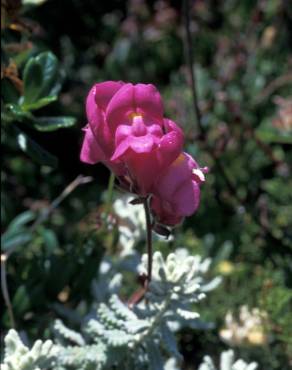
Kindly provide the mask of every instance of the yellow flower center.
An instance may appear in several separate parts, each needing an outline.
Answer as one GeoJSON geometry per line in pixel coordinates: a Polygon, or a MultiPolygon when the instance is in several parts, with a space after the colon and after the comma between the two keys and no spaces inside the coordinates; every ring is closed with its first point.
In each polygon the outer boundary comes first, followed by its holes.
{"type": "Polygon", "coordinates": [[[128,117],[132,120],[134,120],[134,118],[142,118],[143,117],[140,113],[132,112],[130,113],[129,113],[128,117]]]}

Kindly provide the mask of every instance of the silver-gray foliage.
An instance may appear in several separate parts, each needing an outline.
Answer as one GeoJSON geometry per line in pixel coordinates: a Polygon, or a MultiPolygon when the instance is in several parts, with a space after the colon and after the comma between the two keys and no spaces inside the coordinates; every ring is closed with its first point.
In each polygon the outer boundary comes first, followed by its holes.
{"type": "Polygon", "coordinates": [[[235,360],[235,355],[233,351],[231,351],[233,350],[223,351],[220,357],[220,365],[218,369],[214,364],[212,360],[209,356],[205,356],[203,362],[200,366],[198,370],[256,370],[258,365],[254,362],[253,362],[249,364],[245,362],[245,361],[241,359],[235,360]]]}
{"type": "Polygon", "coordinates": [[[41,340],[37,340],[34,344],[31,349],[24,345],[17,332],[12,328],[8,333],[5,338],[5,347],[4,360],[1,366],[1,370],[46,370],[48,366],[52,366],[55,362],[56,356],[58,352],[58,348],[54,345],[52,341],[50,340],[43,342],[41,340]]]}
{"type": "MultiPolygon", "coordinates": [[[[140,303],[131,308],[119,298],[117,294],[112,294],[108,303],[99,303],[95,315],[82,325],[80,333],[66,327],[62,321],[56,320],[54,327],[56,337],[54,342],[37,342],[31,350],[23,346],[20,340],[14,340],[15,355],[11,350],[11,338],[17,335],[15,331],[10,331],[6,338],[5,370],[22,370],[43,369],[43,360],[45,360],[46,370],[104,370],[116,368],[123,370],[162,370],[168,368],[172,365],[179,366],[182,359],[177,346],[177,342],[174,334],[175,322],[196,323],[199,319],[199,314],[196,309],[200,301],[205,298],[206,292],[215,288],[219,282],[218,278],[206,284],[204,276],[208,270],[210,263],[209,259],[204,261],[199,257],[188,256],[183,249],[171,254],[165,260],[160,252],[153,253],[153,276],[144,300],[140,303]],[[19,361],[17,353],[24,353],[32,358],[31,367],[25,367],[19,365],[12,367],[7,364],[19,361]]],[[[147,265],[147,257],[143,255],[140,271],[144,272],[147,265]]]]}

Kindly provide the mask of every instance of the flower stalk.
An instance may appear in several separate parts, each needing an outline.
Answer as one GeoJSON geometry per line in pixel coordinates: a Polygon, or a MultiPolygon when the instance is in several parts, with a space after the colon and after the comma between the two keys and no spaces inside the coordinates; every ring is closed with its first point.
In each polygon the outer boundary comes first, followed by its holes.
{"type": "Polygon", "coordinates": [[[145,212],[146,228],[146,237],[148,261],[147,272],[147,278],[145,283],[147,288],[151,280],[152,276],[152,253],[153,255],[152,246],[152,228],[150,212],[149,203],[149,199],[150,198],[146,197],[143,200],[143,204],[145,212]]]}

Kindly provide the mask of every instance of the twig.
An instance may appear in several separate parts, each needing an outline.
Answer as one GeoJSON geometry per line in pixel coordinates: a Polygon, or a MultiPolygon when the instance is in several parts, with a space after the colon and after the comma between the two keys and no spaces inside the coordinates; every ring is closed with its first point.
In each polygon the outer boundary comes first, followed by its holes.
{"type": "Polygon", "coordinates": [[[51,204],[44,210],[33,224],[29,230],[34,231],[37,226],[46,220],[53,210],[76,188],[80,185],[85,184],[90,182],[94,179],[93,178],[89,176],[87,177],[82,175],[78,175],[75,180],[72,181],[55,200],[53,200],[51,204]]]}
{"type": "Polygon", "coordinates": [[[8,313],[10,320],[12,328],[15,328],[15,321],[11,302],[8,289],[7,283],[6,264],[8,257],[6,254],[1,254],[1,287],[4,300],[7,307],[8,313]]]}
{"type": "Polygon", "coordinates": [[[147,270],[147,274],[146,287],[148,286],[151,280],[152,276],[152,226],[151,222],[150,211],[148,202],[148,198],[146,196],[143,201],[144,210],[145,210],[146,227],[147,247],[147,252],[148,258],[147,265],[148,263],[147,270]]]}
{"type": "Polygon", "coordinates": [[[140,199],[143,204],[145,212],[146,225],[147,253],[148,258],[147,261],[147,275],[144,281],[144,278],[143,281],[143,287],[134,292],[128,301],[128,306],[131,308],[136,304],[140,302],[144,297],[147,290],[152,277],[152,226],[150,214],[149,203],[149,197],[145,197],[140,199]]]}
{"type": "Polygon", "coordinates": [[[205,130],[202,124],[201,119],[201,115],[199,107],[197,90],[196,87],[196,78],[194,68],[194,55],[192,45],[190,26],[190,13],[189,0],[183,0],[183,7],[184,21],[186,38],[185,41],[186,50],[186,54],[191,81],[191,86],[193,103],[195,115],[198,127],[201,135],[204,136],[205,134],[205,130]]]}
{"type": "Polygon", "coordinates": [[[278,77],[269,83],[255,99],[255,105],[259,105],[260,104],[267,98],[276,90],[281,87],[292,83],[292,73],[288,73],[286,74],[278,77]]]}
{"type": "MultiPolygon", "coordinates": [[[[196,85],[195,73],[194,66],[194,54],[192,48],[192,44],[190,28],[190,11],[189,0],[183,0],[183,10],[185,23],[186,39],[186,44],[188,64],[189,71],[191,78],[191,86],[193,101],[194,111],[197,121],[203,141],[206,136],[206,131],[202,124],[201,119],[201,115],[198,100],[196,85]]],[[[236,187],[233,183],[225,169],[220,159],[214,153],[212,149],[207,142],[204,142],[204,146],[211,156],[218,167],[232,196],[237,199],[238,203],[242,203],[242,199],[237,195],[236,187]]]]}
{"type": "Polygon", "coordinates": [[[129,308],[132,309],[134,305],[138,304],[144,297],[147,290],[145,287],[142,287],[133,293],[133,294],[128,301],[128,303],[127,303],[129,308]]]}

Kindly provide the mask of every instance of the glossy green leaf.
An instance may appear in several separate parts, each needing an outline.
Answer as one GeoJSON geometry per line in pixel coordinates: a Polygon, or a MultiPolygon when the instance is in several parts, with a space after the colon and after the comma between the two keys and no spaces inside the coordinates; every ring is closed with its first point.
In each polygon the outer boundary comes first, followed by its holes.
{"type": "Polygon", "coordinates": [[[59,91],[61,86],[60,81],[61,76],[59,70],[59,64],[57,59],[53,53],[49,52],[43,52],[37,56],[30,58],[26,65],[25,65],[23,77],[24,87],[24,97],[22,102],[24,109],[35,109],[39,108],[40,106],[36,106],[32,108],[32,104],[44,99],[45,98],[57,95],[59,91]]]}
{"type": "Polygon", "coordinates": [[[23,132],[18,132],[17,137],[17,141],[20,148],[22,150],[33,159],[40,164],[45,165],[52,167],[56,167],[57,163],[57,158],[51,154],[30,138],[23,132]]]}
{"type": "Polygon", "coordinates": [[[35,110],[43,107],[57,100],[57,95],[51,95],[31,103],[23,103],[22,105],[22,109],[26,111],[31,110],[35,110]]]}
{"type": "Polygon", "coordinates": [[[57,117],[44,117],[36,118],[34,126],[38,131],[47,132],[54,131],[61,128],[67,128],[72,126],[76,123],[76,119],[74,117],[66,116],[61,116],[57,117]]]}
{"type": "Polygon", "coordinates": [[[24,102],[27,103],[36,101],[39,97],[42,83],[43,75],[42,66],[36,60],[36,58],[31,58],[27,63],[24,70],[24,102]]]}

